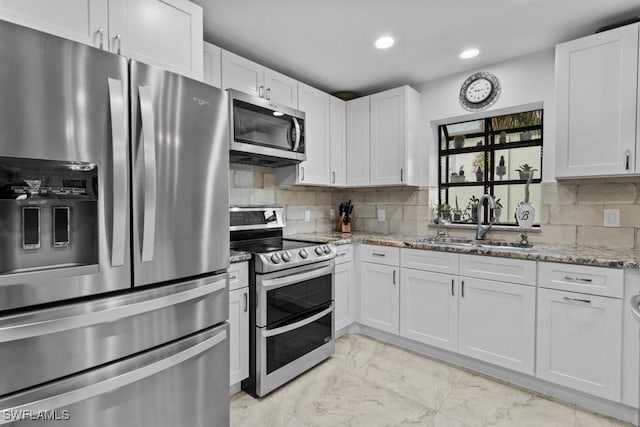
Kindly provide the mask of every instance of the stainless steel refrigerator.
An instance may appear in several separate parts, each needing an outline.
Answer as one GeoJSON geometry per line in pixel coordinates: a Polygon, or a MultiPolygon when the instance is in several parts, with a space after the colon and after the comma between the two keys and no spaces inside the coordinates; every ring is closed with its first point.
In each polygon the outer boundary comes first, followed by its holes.
{"type": "Polygon", "coordinates": [[[229,424],[228,256],[228,103],[224,92],[200,82],[97,49],[5,22],[0,22],[0,426],[221,426],[229,424]]]}

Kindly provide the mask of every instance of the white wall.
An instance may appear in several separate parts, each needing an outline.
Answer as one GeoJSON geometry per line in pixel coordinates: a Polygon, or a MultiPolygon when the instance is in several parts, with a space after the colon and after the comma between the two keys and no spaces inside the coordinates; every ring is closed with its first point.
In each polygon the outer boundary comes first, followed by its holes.
{"type": "Polygon", "coordinates": [[[414,86],[421,93],[423,129],[423,133],[428,149],[429,171],[429,185],[438,186],[438,150],[437,125],[539,108],[544,108],[544,118],[543,181],[554,181],[555,157],[555,68],[554,49],[541,52],[517,58],[446,77],[414,86]],[[490,108],[478,113],[471,113],[461,107],[458,100],[460,87],[467,77],[477,71],[487,71],[493,73],[500,79],[502,91],[498,101],[490,108]]]}

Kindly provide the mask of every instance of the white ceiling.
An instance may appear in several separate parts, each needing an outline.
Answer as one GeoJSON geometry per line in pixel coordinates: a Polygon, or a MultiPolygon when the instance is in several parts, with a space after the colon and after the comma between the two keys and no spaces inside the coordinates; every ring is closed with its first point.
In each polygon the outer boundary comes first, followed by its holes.
{"type": "Polygon", "coordinates": [[[590,34],[602,26],[640,15],[640,0],[315,0],[191,0],[204,7],[204,26],[205,40],[328,92],[351,91],[364,95],[403,84],[415,84],[467,70],[474,70],[488,64],[550,48],[557,43],[590,34]],[[375,39],[382,34],[392,35],[397,43],[385,52],[373,47],[375,39]],[[460,60],[457,55],[470,46],[481,50],[480,56],[470,60],[460,60]]]}

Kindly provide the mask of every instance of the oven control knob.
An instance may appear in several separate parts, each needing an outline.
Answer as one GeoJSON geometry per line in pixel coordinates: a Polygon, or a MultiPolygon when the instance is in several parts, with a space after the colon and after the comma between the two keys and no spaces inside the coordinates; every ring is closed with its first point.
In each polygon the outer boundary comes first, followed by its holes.
{"type": "Polygon", "coordinates": [[[289,262],[291,258],[290,253],[287,251],[286,251],[281,254],[282,261],[283,260],[285,262],[289,262]]]}
{"type": "Polygon", "coordinates": [[[304,259],[306,259],[308,257],[308,253],[306,249],[305,250],[304,248],[299,251],[299,256],[304,259]]]}
{"type": "Polygon", "coordinates": [[[323,246],[323,250],[325,254],[329,254],[331,251],[332,250],[328,247],[330,246],[323,246]]]}
{"type": "Polygon", "coordinates": [[[321,247],[316,247],[315,250],[316,254],[320,256],[323,255],[323,251],[321,247]]]}
{"type": "Polygon", "coordinates": [[[279,264],[281,259],[279,255],[276,253],[275,253],[271,255],[270,260],[275,264],[279,264]]]}

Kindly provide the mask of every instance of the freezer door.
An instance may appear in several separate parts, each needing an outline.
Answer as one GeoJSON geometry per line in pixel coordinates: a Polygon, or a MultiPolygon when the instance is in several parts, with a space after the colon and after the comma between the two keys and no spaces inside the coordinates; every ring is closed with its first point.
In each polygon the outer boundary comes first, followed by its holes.
{"type": "MultiPolygon", "coordinates": [[[[51,170],[43,167],[32,176],[11,175],[11,159],[16,159],[16,169],[32,160],[37,164],[47,160],[56,160],[72,169],[80,163],[96,165],[97,178],[83,183],[97,192],[97,210],[90,218],[96,229],[90,240],[95,241],[97,263],[63,263],[43,268],[33,267],[33,262],[21,263],[20,259],[49,259],[84,247],[76,239],[79,235],[73,227],[61,246],[55,237],[40,241],[36,236],[37,245],[24,245],[23,239],[16,238],[22,228],[19,203],[39,207],[42,235],[52,236],[53,207],[70,207],[58,194],[23,200],[11,197],[12,189],[0,186],[3,201],[0,216],[0,252],[7,265],[23,266],[30,263],[30,268],[6,268],[0,275],[0,310],[89,295],[130,287],[129,215],[128,128],[128,73],[126,60],[121,57],[87,46],[0,20],[0,156],[4,159],[0,174],[0,182],[15,182],[24,179],[38,179],[43,187],[72,187],[78,183],[69,176],[57,176],[54,183],[51,170]],[[46,258],[46,251],[55,256],[46,258]]],[[[80,210],[72,206],[69,214],[71,225],[79,218],[80,210]]]]}
{"type": "Polygon", "coordinates": [[[134,286],[152,284],[226,269],[229,264],[229,225],[228,202],[229,183],[228,130],[228,105],[226,92],[200,82],[131,60],[130,64],[131,82],[131,128],[133,175],[133,250],[134,286]]]}
{"type": "Polygon", "coordinates": [[[193,336],[127,359],[21,393],[0,398],[0,424],[21,427],[37,426],[94,427],[139,427],[143,426],[166,427],[184,426],[203,427],[229,426],[229,353],[228,324],[224,323],[193,336]]]}
{"type": "Polygon", "coordinates": [[[228,319],[229,302],[228,291],[228,273],[172,285],[145,289],[123,295],[81,302],[8,316],[0,317],[0,366],[11,368],[0,370],[0,396],[11,393],[122,358],[169,342],[222,322],[228,319]]]}

